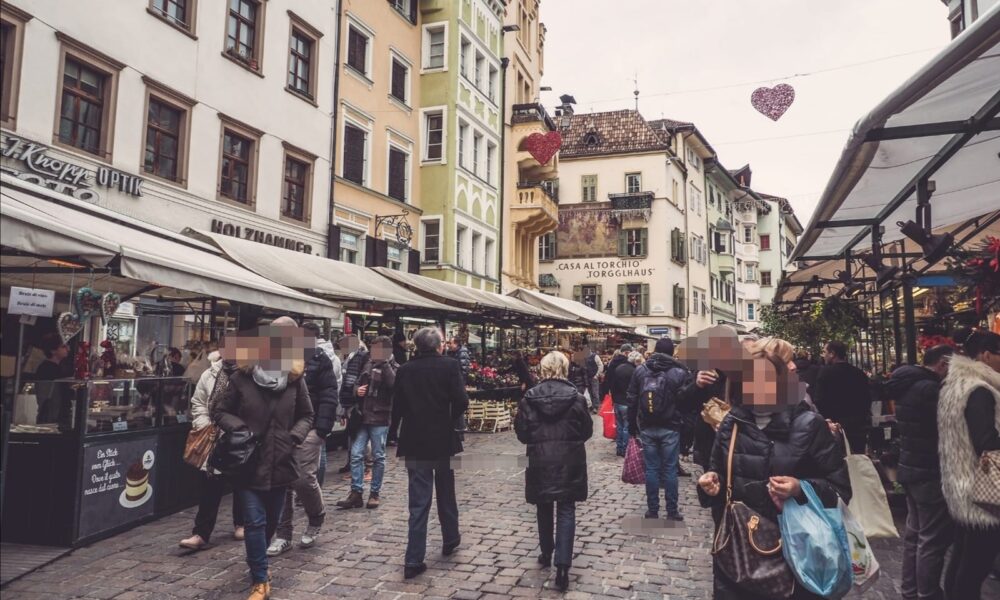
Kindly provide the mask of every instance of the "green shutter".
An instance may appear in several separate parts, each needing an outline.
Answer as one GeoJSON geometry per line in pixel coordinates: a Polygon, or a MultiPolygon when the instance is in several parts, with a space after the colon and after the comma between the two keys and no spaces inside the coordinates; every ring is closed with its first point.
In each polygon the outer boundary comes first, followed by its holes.
{"type": "Polygon", "coordinates": [[[578,302],[582,302],[582,285],[573,285],[573,297],[574,301],[578,302]]]}
{"type": "Polygon", "coordinates": [[[679,288],[679,294],[678,294],[680,306],[680,317],[684,319],[687,315],[686,304],[686,288],[679,288]]]}
{"type": "Polygon", "coordinates": [[[649,284],[643,283],[641,288],[641,292],[640,313],[644,315],[649,315],[649,284]]]}
{"type": "Polygon", "coordinates": [[[603,285],[596,285],[596,303],[595,310],[603,311],[602,298],[602,293],[603,285]]]}
{"type": "Polygon", "coordinates": [[[619,257],[623,257],[627,256],[627,230],[621,229],[618,232],[618,249],[617,254],[619,257]]]}
{"type": "Polygon", "coordinates": [[[640,255],[644,257],[649,254],[648,247],[648,229],[643,227],[640,231],[641,250],[640,255]]]}
{"type": "Polygon", "coordinates": [[[686,235],[682,233],[679,236],[679,249],[680,261],[682,264],[686,263],[686,235]]]}
{"type": "Polygon", "coordinates": [[[620,284],[617,286],[618,292],[618,314],[621,315],[627,314],[627,286],[624,284],[620,284]]]}

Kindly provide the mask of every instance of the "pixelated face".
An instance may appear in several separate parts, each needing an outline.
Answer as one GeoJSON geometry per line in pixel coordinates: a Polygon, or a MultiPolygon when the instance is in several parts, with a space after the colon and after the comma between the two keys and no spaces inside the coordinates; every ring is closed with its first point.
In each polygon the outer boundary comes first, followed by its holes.
{"type": "Polygon", "coordinates": [[[371,349],[371,356],[373,360],[379,361],[388,360],[392,355],[392,347],[391,343],[375,343],[371,349]]]}
{"type": "Polygon", "coordinates": [[[356,351],[360,346],[360,342],[357,335],[352,334],[342,337],[338,343],[338,348],[346,355],[356,351]]]}
{"type": "Polygon", "coordinates": [[[231,360],[241,367],[258,365],[266,371],[277,372],[288,372],[292,370],[296,362],[301,363],[306,357],[306,348],[313,350],[314,340],[306,335],[305,331],[299,327],[283,326],[263,326],[251,332],[227,337],[220,352],[225,360],[231,360]]]}
{"type": "Polygon", "coordinates": [[[581,366],[583,366],[587,357],[589,356],[589,350],[585,347],[574,352],[572,358],[573,362],[581,366]]]}

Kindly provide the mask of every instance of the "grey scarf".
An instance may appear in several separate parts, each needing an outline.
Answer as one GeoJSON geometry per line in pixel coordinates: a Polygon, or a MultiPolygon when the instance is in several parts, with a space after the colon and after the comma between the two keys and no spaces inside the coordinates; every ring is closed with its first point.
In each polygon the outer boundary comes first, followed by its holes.
{"type": "Polygon", "coordinates": [[[287,386],[288,382],[288,373],[281,371],[265,371],[258,365],[254,367],[252,375],[254,381],[256,385],[264,389],[279,392],[283,392],[287,386]]]}

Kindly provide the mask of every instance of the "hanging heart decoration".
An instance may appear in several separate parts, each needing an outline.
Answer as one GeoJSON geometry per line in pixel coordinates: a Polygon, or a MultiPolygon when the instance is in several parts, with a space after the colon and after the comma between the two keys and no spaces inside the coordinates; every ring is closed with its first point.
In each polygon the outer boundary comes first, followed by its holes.
{"type": "Polygon", "coordinates": [[[76,294],[76,314],[81,322],[100,312],[102,296],[89,287],[81,287],[76,294]]]}
{"type": "Polygon", "coordinates": [[[521,144],[521,150],[525,150],[541,165],[547,164],[560,149],[562,140],[560,133],[557,131],[551,131],[544,134],[536,132],[526,137],[521,144]]]}
{"type": "Polygon", "coordinates": [[[780,84],[772,88],[762,87],[755,89],[751,96],[751,103],[756,110],[774,121],[776,121],[786,112],[793,102],[795,98],[795,90],[791,85],[785,84],[780,84]]]}
{"type": "Polygon", "coordinates": [[[62,312],[57,321],[57,328],[63,342],[66,343],[82,331],[83,325],[79,317],[75,314],[68,312],[62,312]]]}
{"type": "Polygon", "coordinates": [[[102,321],[106,323],[110,317],[112,317],[118,309],[121,304],[121,299],[120,295],[114,292],[107,292],[101,299],[101,303],[100,305],[102,321]]]}

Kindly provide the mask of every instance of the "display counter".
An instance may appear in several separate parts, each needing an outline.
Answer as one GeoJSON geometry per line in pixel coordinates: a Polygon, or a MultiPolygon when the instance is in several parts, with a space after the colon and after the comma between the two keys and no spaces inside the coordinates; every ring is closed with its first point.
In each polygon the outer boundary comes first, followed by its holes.
{"type": "Polygon", "coordinates": [[[3,518],[3,541],[67,546],[84,544],[108,536],[154,518],[188,507],[197,501],[200,478],[197,470],[183,463],[183,450],[189,427],[190,384],[180,377],[138,377],[129,379],[62,380],[25,383],[15,400],[9,440],[3,518]]]}

